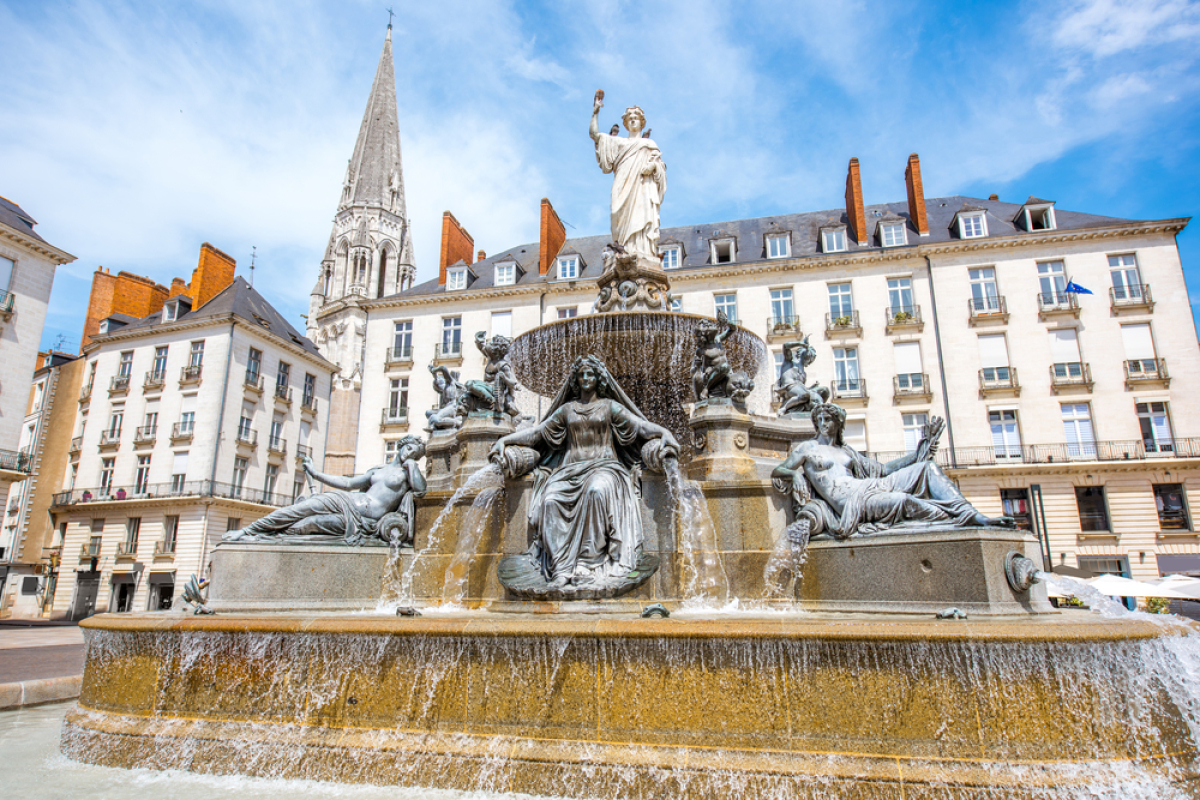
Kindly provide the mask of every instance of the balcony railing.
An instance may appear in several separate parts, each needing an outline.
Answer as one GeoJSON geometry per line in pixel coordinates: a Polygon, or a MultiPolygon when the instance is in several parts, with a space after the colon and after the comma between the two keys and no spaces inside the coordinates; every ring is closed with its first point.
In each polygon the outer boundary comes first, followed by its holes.
{"type": "Polygon", "coordinates": [[[1152,310],[1154,305],[1149,284],[1132,284],[1127,286],[1113,287],[1109,289],[1111,306],[1114,311],[1139,308],[1152,310]]]}
{"type": "Polygon", "coordinates": [[[264,383],[263,376],[257,372],[247,371],[244,378],[244,385],[245,389],[256,392],[260,394],[264,391],[264,383]]]}
{"type": "Polygon", "coordinates": [[[406,424],[408,421],[408,407],[398,406],[400,407],[386,407],[382,409],[381,420],[382,425],[406,424]]]}
{"type": "Polygon", "coordinates": [[[969,313],[971,322],[997,320],[1007,322],[1009,315],[1007,310],[1006,301],[1003,296],[984,296],[986,297],[968,299],[969,313]]]}
{"type": "Polygon", "coordinates": [[[176,542],[172,541],[169,542],[161,540],[155,542],[154,549],[154,556],[173,556],[176,551],[176,542]]]}
{"type": "Polygon", "coordinates": [[[1079,311],[1078,300],[1075,293],[1060,292],[1038,293],[1039,316],[1044,316],[1062,314],[1069,314],[1077,316],[1079,311]]]}
{"type": "Polygon", "coordinates": [[[1131,359],[1124,362],[1125,375],[1127,383],[1153,382],[1168,381],[1169,377],[1166,366],[1165,359],[1131,359]]]}
{"type": "Polygon", "coordinates": [[[412,350],[411,345],[407,347],[394,347],[387,350],[385,361],[387,366],[406,364],[411,364],[413,360],[412,350]]]}
{"type": "Polygon", "coordinates": [[[79,556],[80,560],[87,560],[93,558],[98,558],[100,554],[100,548],[99,543],[94,544],[90,543],[82,543],[79,556]]]}
{"type": "Polygon", "coordinates": [[[895,306],[885,309],[886,321],[886,331],[890,333],[900,330],[908,330],[912,329],[919,330],[923,329],[923,322],[919,304],[909,306],[895,306]]]}
{"type": "Polygon", "coordinates": [[[7,314],[13,313],[15,306],[15,296],[12,292],[6,291],[0,291],[0,313],[7,314]]]}
{"type": "Polygon", "coordinates": [[[171,436],[172,440],[179,440],[192,438],[194,430],[194,422],[178,422],[173,424],[171,436]]]}
{"type": "Polygon", "coordinates": [[[120,429],[113,430],[109,429],[101,432],[99,444],[102,447],[119,445],[121,432],[120,429]]]}
{"type": "Polygon", "coordinates": [[[196,383],[201,380],[202,372],[202,364],[185,366],[181,368],[180,383],[182,385],[196,383]]]}
{"type": "Polygon", "coordinates": [[[125,541],[118,543],[116,554],[116,558],[132,558],[136,556],[138,547],[137,541],[125,541]]]}
{"type": "Polygon", "coordinates": [[[767,334],[769,338],[802,338],[802,334],[799,316],[772,316],[767,318],[767,334]]]}
{"type": "Polygon", "coordinates": [[[134,439],[135,443],[150,443],[154,442],[156,438],[157,426],[141,426],[136,429],[134,439]]]}
{"type": "Polygon", "coordinates": [[[443,342],[435,345],[435,361],[442,360],[457,360],[462,358],[462,341],[455,342],[443,342]]]}
{"type": "Polygon", "coordinates": [[[117,375],[110,378],[110,386],[109,390],[110,394],[128,392],[130,383],[130,375],[117,375]]]}
{"type": "Polygon", "coordinates": [[[893,380],[894,386],[894,396],[899,397],[910,397],[931,396],[932,393],[928,373],[906,373],[894,376],[893,380]]]}
{"type": "Polygon", "coordinates": [[[90,400],[93,388],[93,384],[90,383],[83,386],[80,394],[79,401],[81,404],[90,400]]]}
{"type": "Polygon", "coordinates": [[[286,404],[290,405],[292,401],[292,389],[285,384],[277,384],[274,391],[274,396],[277,400],[286,404]]]}
{"type": "Polygon", "coordinates": [[[980,391],[985,394],[991,392],[1012,391],[1019,390],[1020,386],[1016,367],[994,367],[979,369],[979,377],[980,391]]]}
{"type": "Polygon", "coordinates": [[[1091,376],[1089,363],[1081,362],[1061,362],[1050,366],[1050,372],[1052,389],[1081,386],[1090,389],[1094,384],[1091,376]]]}
{"type": "Polygon", "coordinates": [[[311,456],[312,452],[311,447],[304,445],[296,445],[296,460],[301,461],[305,458],[311,456]]]}
{"type": "Polygon", "coordinates": [[[236,434],[236,439],[237,443],[254,447],[257,443],[257,430],[248,428],[239,428],[236,434]]]}
{"type": "Polygon", "coordinates": [[[276,506],[289,505],[292,501],[290,495],[267,493],[244,486],[240,488],[233,484],[203,480],[146,484],[139,493],[131,486],[115,486],[108,489],[76,489],[54,494],[53,501],[55,506],[66,506],[87,503],[105,502],[120,499],[124,501],[187,497],[209,497],[234,498],[265,505],[276,506]]]}
{"type": "Polygon", "coordinates": [[[12,471],[24,473],[28,474],[31,469],[32,459],[30,453],[26,450],[18,451],[0,450],[0,470],[12,471]]]}
{"type": "Polygon", "coordinates": [[[69,453],[79,453],[82,448],[82,436],[77,436],[72,439],[70,444],[69,453]]]}
{"type": "Polygon", "coordinates": [[[317,410],[317,399],[311,394],[306,394],[302,396],[301,405],[301,411],[311,414],[315,414],[317,410]]]}
{"type": "Polygon", "coordinates": [[[861,336],[862,330],[859,318],[859,312],[856,310],[843,314],[835,315],[832,313],[826,313],[826,331],[827,335],[832,334],[851,333],[861,336]]]}
{"type": "Polygon", "coordinates": [[[268,449],[270,452],[282,455],[286,454],[287,448],[287,441],[281,437],[268,437],[268,449]]]}
{"type": "Polygon", "coordinates": [[[150,371],[145,374],[143,385],[145,390],[161,389],[165,383],[165,371],[150,371]]]}
{"type": "Polygon", "coordinates": [[[842,399],[864,399],[868,398],[866,383],[864,378],[849,380],[836,380],[832,382],[832,386],[835,398],[842,399]]]}
{"type": "MultiPolygon", "coordinates": [[[[1138,440],[1102,441],[1071,443],[1025,445],[1015,444],[992,446],[949,448],[943,447],[937,452],[936,462],[943,467],[958,467],[989,466],[1013,463],[1039,464],[1069,463],[1095,461],[1102,462],[1149,460],[1167,458],[1200,458],[1200,438],[1176,438],[1159,442],[1138,440]]],[[[901,451],[871,453],[873,458],[885,463],[907,455],[901,451]]]]}

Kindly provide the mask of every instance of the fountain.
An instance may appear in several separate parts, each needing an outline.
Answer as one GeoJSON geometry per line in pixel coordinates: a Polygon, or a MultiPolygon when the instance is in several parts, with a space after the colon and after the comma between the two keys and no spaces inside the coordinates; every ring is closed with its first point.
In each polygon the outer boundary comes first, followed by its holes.
{"type": "Polygon", "coordinates": [[[489,380],[461,386],[439,375],[446,407],[432,416],[426,475],[416,468],[417,444],[388,465],[333,485],[366,496],[306,502],[236,533],[214,551],[210,617],[159,613],[103,615],[85,621],[89,645],[81,699],[63,725],[62,752],[79,761],[115,766],[589,798],[795,797],[948,798],[1190,797],[1200,789],[1200,699],[1196,632],[1149,619],[1057,612],[1049,606],[1032,536],[978,514],[933,462],[942,423],[932,420],[915,452],[888,464],[875,463],[841,442],[844,413],[804,380],[805,342],[778,383],[800,408],[779,419],[749,414],[741,403],[762,358],[762,342],[726,321],[671,313],[667,278],[651,256],[665,176],[657,146],[639,135],[645,118],[636,107],[626,111],[627,141],[592,130],[601,168],[614,172],[613,233],[595,315],[551,323],[508,342],[479,342],[489,359],[489,380]],[[541,420],[526,421],[511,402],[514,378],[551,401],[541,420]]]}

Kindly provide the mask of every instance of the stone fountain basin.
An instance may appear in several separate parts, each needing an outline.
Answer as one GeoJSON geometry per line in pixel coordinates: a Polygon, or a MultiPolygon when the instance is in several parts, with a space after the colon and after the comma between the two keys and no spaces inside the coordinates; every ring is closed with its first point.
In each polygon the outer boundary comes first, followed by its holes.
{"type": "Polygon", "coordinates": [[[1020,620],[949,621],[780,615],[642,620],[631,614],[593,617],[463,614],[404,619],[371,616],[106,614],[83,621],[89,643],[80,703],[64,724],[62,749],[71,759],[104,765],[593,798],[830,797],[1040,798],[1066,796],[1104,780],[1104,770],[1170,784],[1183,796],[1197,788],[1197,754],[1186,721],[1161,688],[1170,636],[1151,622],[1101,619],[1085,611],[1020,620]]]}

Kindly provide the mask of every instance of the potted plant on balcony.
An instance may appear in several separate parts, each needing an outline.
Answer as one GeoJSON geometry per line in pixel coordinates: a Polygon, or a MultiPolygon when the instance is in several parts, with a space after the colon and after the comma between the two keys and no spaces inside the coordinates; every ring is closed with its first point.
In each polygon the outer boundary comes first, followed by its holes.
{"type": "Polygon", "coordinates": [[[902,324],[911,320],[913,316],[911,312],[903,310],[893,313],[893,322],[897,324],[902,324]]]}
{"type": "Polygon", "coordinates": [[[852,321],[851,315],[843,315],[833,319],[835,327],[846,327],[850,325],[852,321]]]}

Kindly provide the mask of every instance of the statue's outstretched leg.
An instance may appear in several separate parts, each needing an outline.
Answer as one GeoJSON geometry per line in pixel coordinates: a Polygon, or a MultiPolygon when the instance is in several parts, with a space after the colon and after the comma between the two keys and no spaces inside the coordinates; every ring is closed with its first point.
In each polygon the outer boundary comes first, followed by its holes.
{"type": "Polygon", "coordinates": [[[225,541],[236,541],[247,537],[251,538],[263,534],[278,533],[286,530],[304,519],[320,515],[324,510],[324,506],[314,498],[308,498],[297,503],[277,510],[255,521],[239,530],[225,535],[225,541]]]}

